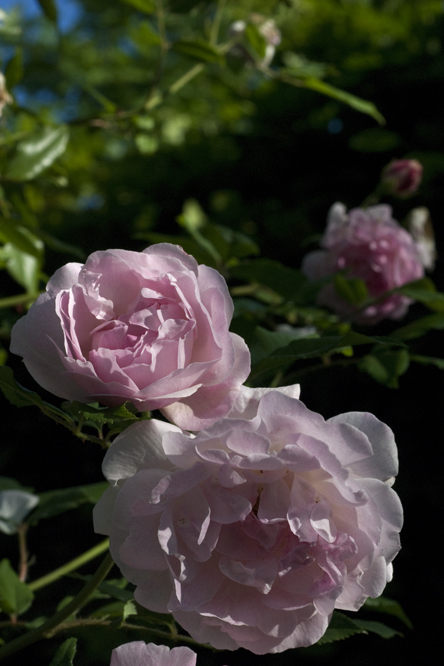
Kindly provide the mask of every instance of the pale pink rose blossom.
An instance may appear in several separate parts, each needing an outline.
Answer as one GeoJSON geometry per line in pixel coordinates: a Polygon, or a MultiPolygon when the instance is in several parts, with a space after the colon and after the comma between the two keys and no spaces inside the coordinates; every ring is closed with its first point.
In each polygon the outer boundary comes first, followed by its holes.
{"type": "MultiPolygon", "coordinates": [[[[364,281],[371,299],[379,299],[387,291],[424,277],[424,268],[418,248],[411,235],[392,218],[392,208],[387,205],[372,206],[366,209],[354,208],[347,213],[346,208],[342,203],[335,203],[329,211],[326,230],[321,241],[322,250],[311,252],[303,259],[302,270],[309,279],[317,279],[333,275],[339,271],[344,271],[346,277],[359,278],[364,281]]],[[[394,293],[361,310],[356,306],[349,303],[337,293],[332,282],[321,289],[318,295],[318,304],[328,306],[339,314],[348,317],[360,324],[374,324],[385,318],[398,319],[404,315],[412,301],[402,294],[394,293]]]]}
{"type": "Polygon", "coordinates": [[[136,641],[123,644],[113,650],[111,658],[110,666],[196,666],[196,653],[187,647],[178,647],[171,649],[163,645],[157,645],[152,643],[146,644],[142,641],[136,641]]]}
{"type": "Polygon", "coordinates": [[[33,378],[47,390],[62,398],[88,403],[97,401],[112,408],[130,400],[140,411],[160,409],[167,418],[184,428],[197,430],[228,414],[250,369],[250,354],[244,340],[228,330],[233,311],[233,304],[224,278],[214,269],[199,264],[178,246],[164,243],[148,247],[142,252],[108,250],[91,254],[85,264],[70,263],[58,270],[48,282],[47,292],[39,297],[26,315],[12,329],[11,352],[22,356],[33,378]]]}
{"type": "Polygon", "coordinates": [[[241,646],[259,655],[314,644],[326,631],[334,609],[358,610],[367,598],[380,596],[392,574],[392,561],[399,549],[399,533],[402,523],[402,506],[391,486],[398,469],[397,452],[392,431],[371,414],[354,412],[325,420],[297,399],[298,387],[287,387],[283,390],[247,389],[239,394],[233,414],[194,436],[170,424],[154,420],[135,423],[119,435],[106,453],[102,470],[111,484],[94,509],[95,532],[110,536],[110,552],[124,576],[136,586],[135,599],[150,611],[171,614],[198,643],[209,643],[216,648],[234,650],[241,646]]]}

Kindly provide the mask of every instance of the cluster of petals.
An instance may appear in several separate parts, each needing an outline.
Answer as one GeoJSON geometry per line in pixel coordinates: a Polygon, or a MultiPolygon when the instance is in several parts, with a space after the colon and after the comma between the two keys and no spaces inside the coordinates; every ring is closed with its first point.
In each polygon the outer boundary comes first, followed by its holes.
{"type": "Polygon", "coordinates": [[[110,485],[94,509],[95,531],[110,536],[110,550],[123,575],[136,586],[135,600],[153,612],[172,613],[177,622],[199,643],[209,643],[216,648],[232,650],[243,647],[258,655],[314,644],[326,631],[334,609],[357,610],[368,597],[379,597],[392,574],[392,561],[398,551],[402,516],[401,502],[391,486],[397,471],[397,452],[392,430],[371,414],[354,412],[325,420],[298,400],[298,386],[282,389],[242,389],[229,417],[194,435],[162,421],[143,421],[129,427],[118,436],[105,455],[103,470],[110,485]]]}
{"type": "Polygon", "coordinates": [[[12,329],[11,351],[23,357],[29,372],[40,385],[57,396],[86,403],[99,402],[112,408],[130,400],[141,412],[160,408],[166,417],[184,428],[198,430],[225,416],[230,410],[250,369],[250,354],[244,340],[228,331],[233,311],[233,304],[224,278],[214,269],[199,264],[179,246],[163,243],[148,247],[142,252],[118,250],[99,251],[90,255],[85,264],[71,263],[60,268],[48,282],[46,293],[40,296],[26,315],[12,329]]]}
{"type": "Polygon", "coordinates": [[[196,654],[189,647],[178,647],[171,649],[164,645],[157,645],[152,643],[146,644],[142,641],[134,641],[119,646],[112,651],[110,666],[196,666],[196,654]]]}
{"type": "Polygon", "coordinates": [[[322,250],[311,252],[304,258],[302,270],[309,279],[318,279],[333,275],[340,271],[344,271],[346,276],[363,280],[372,299],[381,299],[362,310],[349,303],[336,292],[333,283],[329,283],[320,290],[317,303],[329,307],[341,315],[350,317],[358,323],[367,324],[374,324],[385,318],[399,319],[405,314],[412,300],[398,292],[383,297],[386,292],[423,277],[424,271],[420,253],[411,235],[393,219],[391,207],[387,205],[372,206],[366,209],[356,208],[348,212],[342,203],[334,203],[329,212],[327,226],[321,242],[322,250]]]}

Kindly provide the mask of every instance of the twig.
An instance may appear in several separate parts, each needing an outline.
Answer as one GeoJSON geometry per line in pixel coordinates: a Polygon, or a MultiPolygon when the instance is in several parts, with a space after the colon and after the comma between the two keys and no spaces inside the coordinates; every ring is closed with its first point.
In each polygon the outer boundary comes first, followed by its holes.
{"type": "Polygon", "coordinates": [[[107,555],[93,576],[71,602],[36,629],[25,634],[7,644],[0,649],[0,661],[5,658],[44,638],[48,637],[54,629],[64,622],[68,617],[85,605],[88,600],[95,590],[106,577],[114,564],[110,554],[107,555]]]}

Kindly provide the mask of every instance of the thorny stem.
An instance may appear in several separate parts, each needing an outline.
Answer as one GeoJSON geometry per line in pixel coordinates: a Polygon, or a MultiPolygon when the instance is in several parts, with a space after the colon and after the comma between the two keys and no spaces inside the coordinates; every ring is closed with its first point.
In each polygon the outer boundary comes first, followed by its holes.
{"type": "Polygon", "coordinates": [[[72,614],[80,609],[87,601],[100,584],[106,577],[114,564],[110,554],[108,553],[95,573],[73,600],[38,628],[23,635],[0,648],[0,661],[8,656],[17,652],[42,639],[47,637],[72,614]]]}
{"type": "Polygon", "coordinates": [[[19,564],[19,578],[21,582],[25,582],[26,580],[28,569],[28,554],[26,538],[26,534],[28,529],[28,524],[24,523],[17,528],[17,532],[19,543],[19,551],[20,555],[19,564]]]}
{"type": "MultiPolygon", "coordinates": [[[[118,627],[127,630],[146,631],[159,637],[166,640],[186,643],[198,647],[205,647],[209,649],[214,650],[209,644],[200,644],[190,637],[179,633],[172,626],[170,631],[166,631],[149,626],[133,624],[128,622],[124,622],[118,627]]],[[[88,626],[109,626],[114,624],[115,620],[96,618],[85,618],[66,622],[57,626],[55,630],[51,632],[51,637],[59,632],[88,626]]]]}
{"type": "Polygon", "coordinates": [[[108,549],[110,540],[106,539],[95,546],[67,563],[42,577],[28,584],[28,586],[31,591],[35,591],[44,587],[54,582],[60,578],[75,570],[84,564],[97,557],[108,549]]]}

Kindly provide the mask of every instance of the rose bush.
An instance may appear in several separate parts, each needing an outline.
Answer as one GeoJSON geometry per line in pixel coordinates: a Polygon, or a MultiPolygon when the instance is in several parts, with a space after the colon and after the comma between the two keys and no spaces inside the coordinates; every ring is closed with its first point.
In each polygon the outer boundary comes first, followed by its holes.
{"type": "Polygon", "coordinates": [[[199,264],[178,246],[165,243],[151,246],[141,252],[110,250],[91,254],[84,265],[72,262],[59,269],[49,281],[46,293],[41,295],[12,331],[11,352],[22,356],[33,378],[47,390],[62,398],[88,403],[96,401],[113,407],[130,400],[140,411],[159,409],[170,419],[184,428],[197,430],[226,415],[232,407],[239,388],[249,374],[250,356],[247,346],[240,337],[228,332],[233,310],[233,305],[225,280],[216,270],[199,264]]]}
{"type": "Polygon", "coordinates": [[[179,647],[171,649],[163,645],[157,645],[152,643],[146,644],[142,641],[135,641],[121,645],[113,650],[111,659],[110,666],[195,666],[196,662],[196,655],[190,648],[184,647],[179,647]]]}
{"type": "MultiPolygon", "coordinates": [[[[363,279],[370,297],[377,299],[387,291],[424,277],[424,270],[419,251],[411,235],[393,219],[391,207],[387,205],[372,206],[366,209],[356,208],[347,213],[345,205],[336,202],[330,210],[328,216],[327,228],[321,241],[322,250],[311,252],[303,259],[302,270],[309,279],[317,279],[332,275],[340,271],[345,271],[346,277],[363,279]]],[[[394,293],[362,310],[347,301],[338,294],[333,283],[329,283],[320,290],[318,297],[318,303],[329,307],[340,314],[349,317],[361,324],[374,324],[385,318],[399,319],[404,315],[412,301],[402,294],[394,293]]]]}
{"type": "Polygon", "coordinates": [[[193,436],[168,423],[154,420],[135,423],[119,435],[106,453],[102,471],[111,484],[94,509],[95,531],[110,536],[110,552],[126,578],[136,585],[135,599],[153,612],[169,612],[196,641],[231,651],[241,646],[259,655],[313,644],[325,633],[334,609],[357,610],[367,598],[380,595],[392,573],[391,562],[398,551],[403,512],[397,495],[390,486],[397,471],[397,453],[392,431],[369,413],[346,413],[326,421],[298,400],[297,386],[283,390],[248,389],[240,394],[231,416],[193,436]]]}

